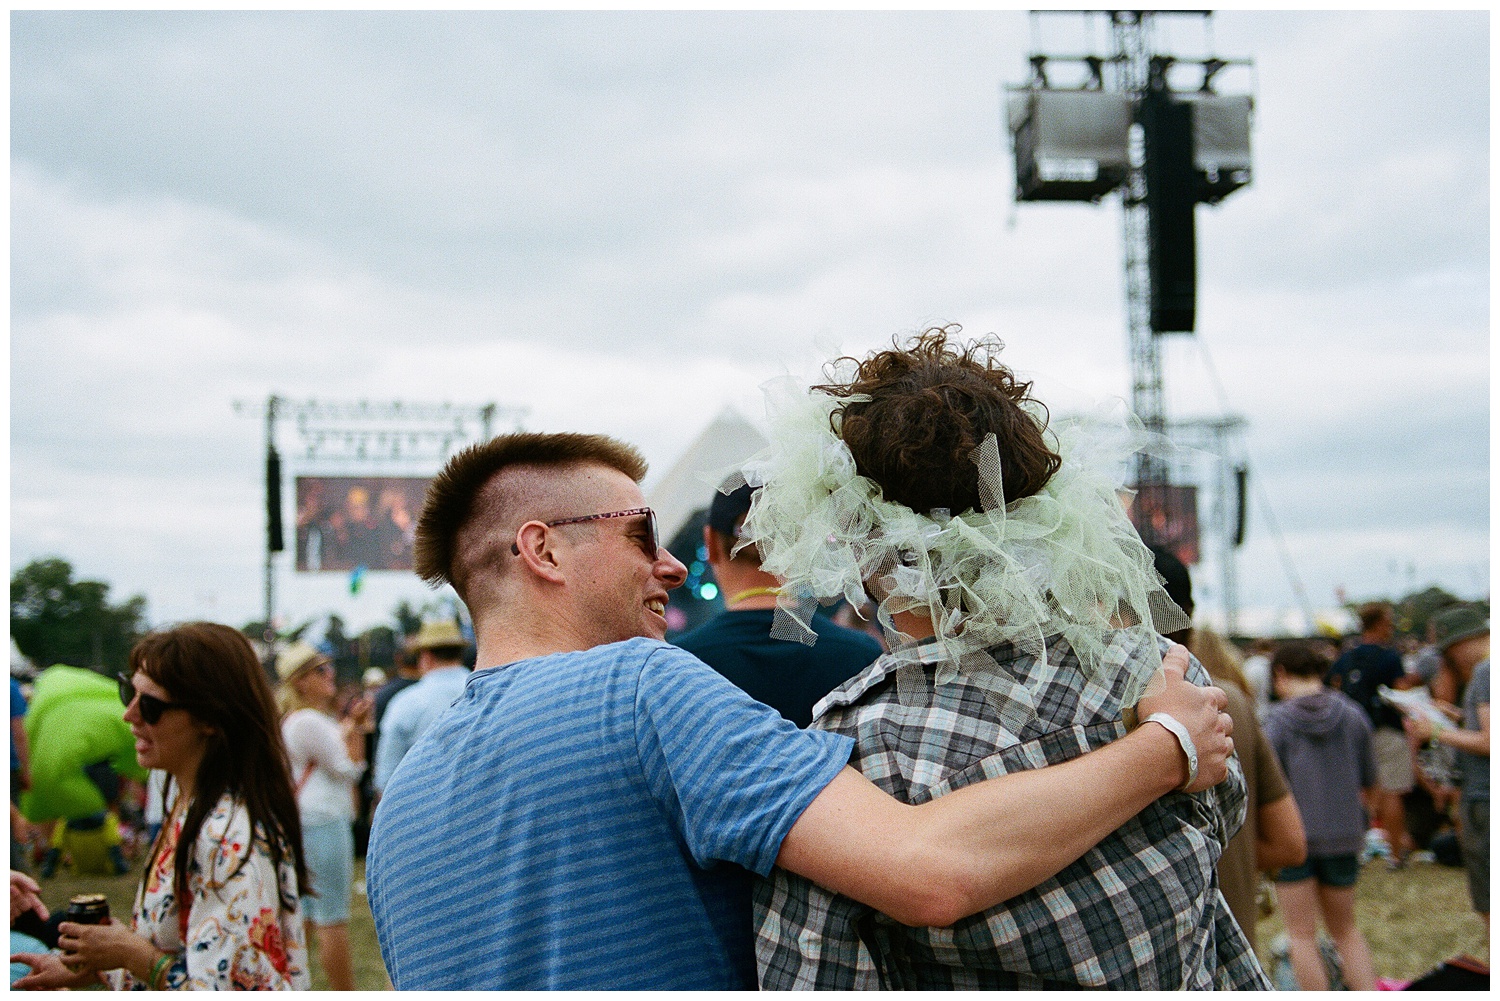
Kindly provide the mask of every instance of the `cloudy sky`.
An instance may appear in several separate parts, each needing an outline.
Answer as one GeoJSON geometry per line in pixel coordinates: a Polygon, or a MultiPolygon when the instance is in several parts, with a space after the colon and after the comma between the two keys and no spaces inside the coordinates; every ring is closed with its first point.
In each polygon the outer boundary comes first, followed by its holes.
{"type": "MultiPolygon", "coordinates": [[[[640,444],[659,477],[726,404],[759,420],[761,383],[938,321],[1002,337],[1006,359],[1062,409],[1128,393],[1119,205],[1015,205],[1001,86],[1025,80],[1027,52],[1106,44],[1102,28],[1021,13],[31,13],[11,14],[11,568],[54,554],[123,595],[145,593],[153,623],[207,616],[239,625],[262,612],[262,424],[232,404],[286,396],[525,406],[529,429],[603,431],[640,444]]],[[[1487,13],[1224,13],[1212,25],[1216,54],[1253,58],[1255,182],[1216,208],[1199,208],[1199,335],[1165,344],[1168,411],[1175,418],[1241,413],[1257,496],[1238,566],[1242,625],[1301,624],[1290,568],[1315,608],[1437,584],[1470,598],[1489,592],[1489,23],[1487,13]]],[[[386,620],[397,598],[429,596],[413,577],[379,574],[355,597],[345,575],[297,575],[278,557],[279,612],[294,621],[336,610],[358,627],[386,620]]],[[[1168,19],[1158,47],[1203,56],[1209,43],[1196,20],[1168,19]]],[[[1205,612],[1222,604],[1216,569],[1196,574],[1205,612]]]]}

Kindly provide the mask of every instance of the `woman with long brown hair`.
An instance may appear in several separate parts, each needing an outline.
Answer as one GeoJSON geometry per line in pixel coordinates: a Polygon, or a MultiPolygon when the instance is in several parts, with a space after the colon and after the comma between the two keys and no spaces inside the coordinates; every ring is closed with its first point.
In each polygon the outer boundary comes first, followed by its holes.
{"type": "Polygon", "coordinates": [[[301,856],[301,829],[272,690],[248,641],[231,627],[198,621],[148,635],[131,650],[130,671],[119,679],[140,765],[167,771],[171,812],[155,842],[128,926],[116,920],[100,925],[60,924],[61,954],[14,956],[33,968],[14,988],[82,987],[104,978],[116,989],[309,989],[310,983],[299,895],[307,880],[301,856]]]}

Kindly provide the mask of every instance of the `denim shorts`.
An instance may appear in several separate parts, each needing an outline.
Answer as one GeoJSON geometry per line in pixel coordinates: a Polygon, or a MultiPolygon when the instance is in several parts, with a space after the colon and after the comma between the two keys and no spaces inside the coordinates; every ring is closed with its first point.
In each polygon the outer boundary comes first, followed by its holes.
{"type": "Polygon", "coordinates": [[[1356,884],[1359,873],[1359,863],[1357,853],[1318,857],[1309,856],[1302,865],[1280,869],[1275,878],[1277,883],[1293,883],[1316,877],[1320,885],[1338,888],[1352,887],[1356,884]]]}
{"type": "Polygon", "coordinates": [[[352,828],[348,821],[341,820],[304,827],[302,832],[304,860],[310,887],[318,896],[303,896],[301,900],[305,918],[317,926],[343,924],[349,921],[354,854],[352,828]]]}

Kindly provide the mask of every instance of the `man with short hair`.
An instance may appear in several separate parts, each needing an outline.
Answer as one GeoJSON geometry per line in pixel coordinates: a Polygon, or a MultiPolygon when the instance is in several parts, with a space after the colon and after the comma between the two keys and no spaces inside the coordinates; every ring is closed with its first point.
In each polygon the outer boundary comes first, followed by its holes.
{"type": "Polygon", "coordinates": [[[397,650],[395,657],[396,674],[377,690],[373,697],[373,710],[377,733],[380,723],[390,703],[395,696],[420,680],[420,674],[417,668],[415,652],[408,647],[397,650]]]}
{"type": "Polygon", "coordinates": [[[430,724],[463,693],[469,672],[462,662],[465,642],[457,625],[450,621],[424,622],[408,647],[415,657],[419,681],[392,697],[380,726],[372,786],[377,796],[382,793],[400,761],[430,724]]]}
{"type": "Polygon", "coordinates": [[[1398,691],[1416,686],[1421,679],[1406,674],[1401,657],[1391,646],[1395,634],[1393,609],[1385,602],[1368,602],[1359,609],[1361,631],[1359,644],[1339,656],[1328,673],[1329,686],[1346,694],[1363,708],[1373,728],[1373,744],[1377,768],[1376,819],[1388,838],[1391,855],[1388,863],[1393,869],[1404,866],[1411,847],[1406,829],[1404,797],[1415,785],[1413,749],[1402,727],[1401,713],[1381,699],[1377,690],[1383,685],[1398,691]]]}
{"type": "Polygon", "coordinates": [[[1406,729],[1421,743],[1431,739],[1457,750],[1462,783],[1461,798],[1461,838],[1471,900],[1489,927],[1489,730],[1490,676],[1488,619],[1482,611],[1468,604],[1447,608],[1435,615],[1436,646],[1464,689],[1462,701],[1462,728],[1435,731],[1430,722],[1415,715],[1405,718],[1406,729]]]}
{"type": "MultiPolygon", "coordinates": [[[[745,466],[745,479],[761,488],[745,525],[768,570],[783,579],[783,626],[803,629],[815,600],[875,598],[891,651],[820,702],[812,728],[855,739],[851,765],[902,802],[936,807],[997,775],[1034,777],[1129,741],[1132,711],[1175,631],[1191,625],[1168,597],[1118,498],[1111,432],[1091,424],[1048,428],[1044,410],[995,355],[999,345],[954,343],[949,328],[934,328],[861,360],[841,359],[829,384],[773,400],[768,448],[745,466]]],[[[756,955],[763,989],[1269,989],[1269,983],[1219,889],[1216,862],[1246,813],[1246,781],[1236,761],[1228,781],[1192,796],[1163,796],[1123,823],[1064,869],[953,924],[905,922],[786,865],[755,886],[756,955]]],[[[1067,825],[1054,817],[1043,837],[1063,837],[1067,825]]],[[[1195,661],[1187,677],[1209,681],[1195,661]]]]}
{"type": "Polygon", "coordinates": [[[639,492],[646,465],[634,448],[599,435],[519,433],[495,439],[457,454],[431,484],[418,527],[415,568],[429,583],[450,582],[471,611],[479,664],[460,699],[418,739],[389,783],[374,822],[366,884],[386,967],[397,989],[755,988],[744,868],[764,875],[777,863],[915,925],[945,925],[1046,879],[1149,803],[1176,787],[1204,788],[1224,778],[1233,746],[1220,692],[1184,682],[1182,653],[1169,657],[1160,691],[1142,705],[1162,721],[1074,763],[988,781],[920,807],[898,803],[846,765],[852,741],[835,734],[803,732],[690,655],[664,642],[666,594],[685,580],[685,568],[658,543],[655,518],[639,492]]]}
{"type": "Polygon", "coordinates": [[[742,485],[727,492],[721,489],[714,494],[704,532],[707,557],[725,600],[725,610],[698,628],[674,639],[674,644],[698,657],[758,701],[771,706],[801,729],[811,722],[814,705],[827,693],[863,669],[883,652],[879,642],[867,634],[839,626],[822,614],[813,619],[818,644],[813,647],[770,637],[780,582],[762,569],[756,547],[741,543],[742,525],[751,503],[752,487],[742,485]]]}
{"type": "MultiPolygon", "coordinates": [[[[416,653],[404,645],[395,651],[394,661],[395,673],[372,694],[373,728],[365,736],[365,761],[372,762],[376,761],[383,718],[391,701],[401,692],[414,685],[420,680],[416,662],[416,653]]],[[[373,818],[373,808],[379,797],[374,787],[373,768],[367,768],[361,777],[359,787],[360,807],[355,826],[356,854],[363,858],[367,852],[370,825],[373,818]]]]}

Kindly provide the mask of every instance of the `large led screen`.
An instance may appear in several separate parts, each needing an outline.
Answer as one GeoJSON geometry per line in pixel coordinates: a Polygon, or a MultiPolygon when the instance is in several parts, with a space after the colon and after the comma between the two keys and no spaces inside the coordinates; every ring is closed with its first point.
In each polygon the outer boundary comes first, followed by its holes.
{"type": "Polygon", "coordinates": [[[1137,492],[1130,507],[1130,516],[1140,535],[1147,544],[1162,546],[1171,552],[1185,565],[1196,565],[1200,560],[1198,524],[1195,487],[1171,485],[1142,485],[1135,488],[1137,492]]]}
{"type": "Polygon", "coordinates": [[[368,571],[410,571],[412,567],[412,547],[417,519],[430,478],[414,477],[324,477],[302,476],[296,478],[296,571],[350,571],[362,566],[368,571]]]}

